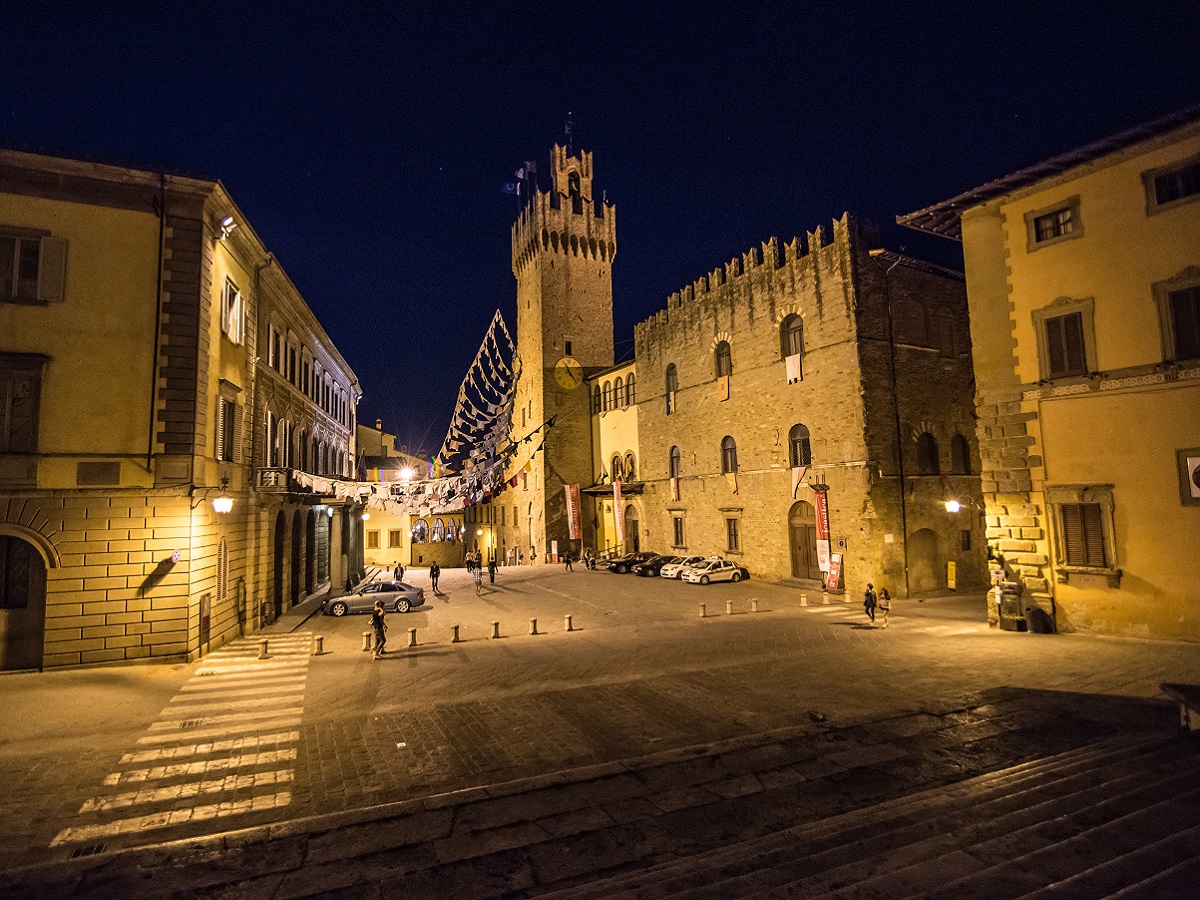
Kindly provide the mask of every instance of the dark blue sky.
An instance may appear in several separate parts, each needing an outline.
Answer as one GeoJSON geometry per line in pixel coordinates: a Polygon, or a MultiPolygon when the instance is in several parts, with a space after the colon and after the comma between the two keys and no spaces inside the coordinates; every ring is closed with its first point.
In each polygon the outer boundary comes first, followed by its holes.
{"type": "Polygon", "coordinates": [[[244,2],[109,4],[116,12],[51,2],[6,4],[0,62],[0,146],[221,179],[303,294],[362,382],[361,421],[381,419],[407,443],[434,452],[444,436],[458,387],[496,307],[515,329],[515,285],[509,262],[509,231],[516,203],[499,189],[526,158],[544,170],[567,113],[573,112],[575,145],[595,152],[597,184],[618,207],[618,250],[614,274],[617,357],[631,355],[633,325],[662,307],[668,294],[775,234],[785,241],[849,210],[880,223],[885,244],[950,265],[961,264],[957,246],[896,228],[894,218],[1066,149],[1200,100],[1200,83],[1190,45],[1200,22],[1194,3],[1091,5],[942,3],[928,5],[735,3],[700,12],[700,4],[657,4],[650,15],[617,4],[491,4],[493,12],[410,12],[405,4],[341,2],[318,12],[276,12],[277,6],[244,2]]]}

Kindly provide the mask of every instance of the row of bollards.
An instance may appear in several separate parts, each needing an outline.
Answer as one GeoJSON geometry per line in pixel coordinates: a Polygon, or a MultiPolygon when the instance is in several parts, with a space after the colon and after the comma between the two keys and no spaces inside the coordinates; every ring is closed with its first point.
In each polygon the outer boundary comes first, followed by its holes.
{"type": "MultiPolygon", "coordinates": [[[[374,639],[373,631],[363,631],[362,636],[362,648],[364,652],[372,650],[374,639]]],[[[464,640],[461,636],[459,624],[450,625],[451,631],[451,643],[460,643],[464,640]]],[[[548,633],[538,628],[537,618],[530,618],[529,635],[540,635],[548,633]]],[[[408,628],[409,640],[407,646],[411,648],[418,646],[417,633],[417,628],[408,628]]],[[[498,639],[502,638],[499,621],[492,621],[490,639],[498,639]]],[[[572,615],[564,615],[564,632],[575,632],[572,615]]],[[[318,635],[316,654],[323,654],[323,638],[318,635]]],[[[267,641],[263,640],[261,644],[261,653],[260,658],[265,658],[267,641]]]]}
{"type": "MultiPolygon", "coordinates": [[[[726,600],[726,615],[734,615],[733,600],[726,600]]],[[[707,603],[700,603],[699,617],[703,618],[707,618],[707,603]]],[[[751,598],[751,612],[755,613],[759,611],[758,602],[757,598],[751,598]]]]}

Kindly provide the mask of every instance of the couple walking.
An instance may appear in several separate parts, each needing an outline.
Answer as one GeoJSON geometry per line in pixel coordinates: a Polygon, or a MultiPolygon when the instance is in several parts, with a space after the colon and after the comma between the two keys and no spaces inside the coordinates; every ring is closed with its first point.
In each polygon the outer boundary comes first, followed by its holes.
{"type": "Polygon", "coordinates": [[[876,607],[882,615],[884,628],[888,627],[888,617],[891,606],[890,594],[886,588],[881,588],[877,596],[872,583],[868,583],[864,598],[864,608],[872,624],[876,621],[876,607]]]}

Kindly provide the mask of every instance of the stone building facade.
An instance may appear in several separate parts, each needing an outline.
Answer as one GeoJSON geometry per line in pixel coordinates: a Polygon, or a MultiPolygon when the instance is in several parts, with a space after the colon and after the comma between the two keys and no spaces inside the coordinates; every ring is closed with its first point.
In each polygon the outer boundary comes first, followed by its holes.
{"type": "Polygon", "coordinates": [[[9,151],[0,153],[0,669],[27,669],[95,663],[193,658],[273,617],[308,593],[361,567],[360,532],[352,509],[331,488],[350,475],[358,382],[313,315],[219,183],[9,151]],[[228,501],[229,510],[217,512],[213,500],[228,501]]]}
{"type": "Polygon", "coordinates": [[[818,524],[820,491],[827,500],[830,554],[840,554],[839,588],[861,592],[867,582],[887,586],[895,597],[946,588],[952,562],[957,588],[986,584],[972,403],[970,342],[962,277],[903,255],[871,252],[848,215],[834,222],[829,238],[821,228],[807,235],[807,253],[797,239],[781,248],[774,238],[670,296],[665,309],[635,327],[643,545],[664,552],[723,555],[741,561],[754,575],[819,588],[828,580],[818,524]],[[947,499],[959,499],[964,509],[949,515],[947,499]]]}
{"type": "Polygon", "coordinates": [[[1023,586],[1025,602],[1040,606],[1060,630],[1196,640],[1200,618],[1192,587],[1200,575],[1200,318],[1200,107],[1193,107],[1054,157],[899,219],[902,224],[962,242],[975,350],[976,396],[989,541],[1009,580],[1023,586]]]}

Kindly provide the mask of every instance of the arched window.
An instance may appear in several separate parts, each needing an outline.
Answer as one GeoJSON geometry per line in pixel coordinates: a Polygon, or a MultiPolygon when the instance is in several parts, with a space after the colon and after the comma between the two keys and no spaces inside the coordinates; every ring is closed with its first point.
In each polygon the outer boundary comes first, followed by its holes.
{"type": "Polygon", "coordinates": [[[962,434],[955,434],[951,441],[951,462],[953,474],[971,474],[969,441],[962,434]]]}
{"type": "Polygon", "coordinates": [[[613,455],[611,462],[611,477],[613,481],[624,480],[623,475],[623,467],[621,455],[613,455]]]}
{"type": "Polygon", "coordinates": [[[669,394],[678,392],[678,382],[677,369],[674,363],[667,365],[665,376],[665,390],[669,394]]]}
{"type": "Polygon", "coordinates": [[[632,453],[627,453],[625,458],[624,471],[625,480],[632,482],[636,480],[636,473],[635,458],[632,453]]]}
{"type": "Polygon", "coordinates": [[[445,537],[445,522],[440,518],[436,518],[433,524],[432,535],[432,540],[436,542],[444,541],[445,537]]]}
{"type": "Polygon", "coordinates": [[[568,177],[568,189],[571,200],[573,213],[577,214],[582,213],[582,197],[581,192],[580,177],[577,172],[571,172],[568,177]]]}
{"type": "Polygon", "coordinates": [[[681,461],[681,452],[679,446],[671,446],[669,453],[669,477],[674,478],[681,477],[682,468],[681,461]]]}
{"type": "Polygon", "coordinates": [[[803,354],[803,322],[800,316],[796,314],[789,314],[783,321],[780,328],[781,355],[785,357],[803,354]]]}
{"type": "Polygon", "coordinates": [[[626,381],[626,393],[627,403],[631,405],[636,404],[636,382],[634,373],[630,372],[626,381]]]}
{"type": "Polygon", "coordinates": [[[722,439],[721,446],[721,469],[722,473],[727,473],[736,472],[738,468],[737,453],[735,440],[730,436],[726,436],[722,439]]]}
{"type": "Polygon", "coordinates": [[[917,443],[917,464],[919,474],[936,475],[940,472],[938,447],[937,442],[933,435],[928,432],[923,432],[919,437],[917,443]]]}
{"type": "Polygon", "coordinates": [[[614,408],[622,408],[626,405],[625,394],[625,389],[623,377],[618,376],[615,381],[614,388],[614,408]]]}
{"type": "Polygon", "coordinates": [[[716,377],[728,376],[732,374],[732,368],[731,349],[728,341],[721,341],[715,349],[714,358],[716,377]]]}
{"type": "Polygon", "coordinates": [[[809,430],[804,424],[797,424],[790,429],[789,436],[789,457],[791,467],[806,466],[810,465],[812,460],[810,434],[809,430]]]}
{"type": "Polygon", "coordinates": [[[592,410],[593,414],[599,414],[602,410],[602,401],[601,388],[599,384],[594,386],[592,394],[592,410]]]}
{"type": "Polygon", "coordinates": [[[416,544],[428,542],[429,530],[428,524],[422,519],[418,519],[412,526],[412,543],[416,544]]]}
{"type": "Polygon", "coordinates": [[[612,383],[606,380],[603,385],[603,409],[606,411],[612,408],[612,383]]]}

